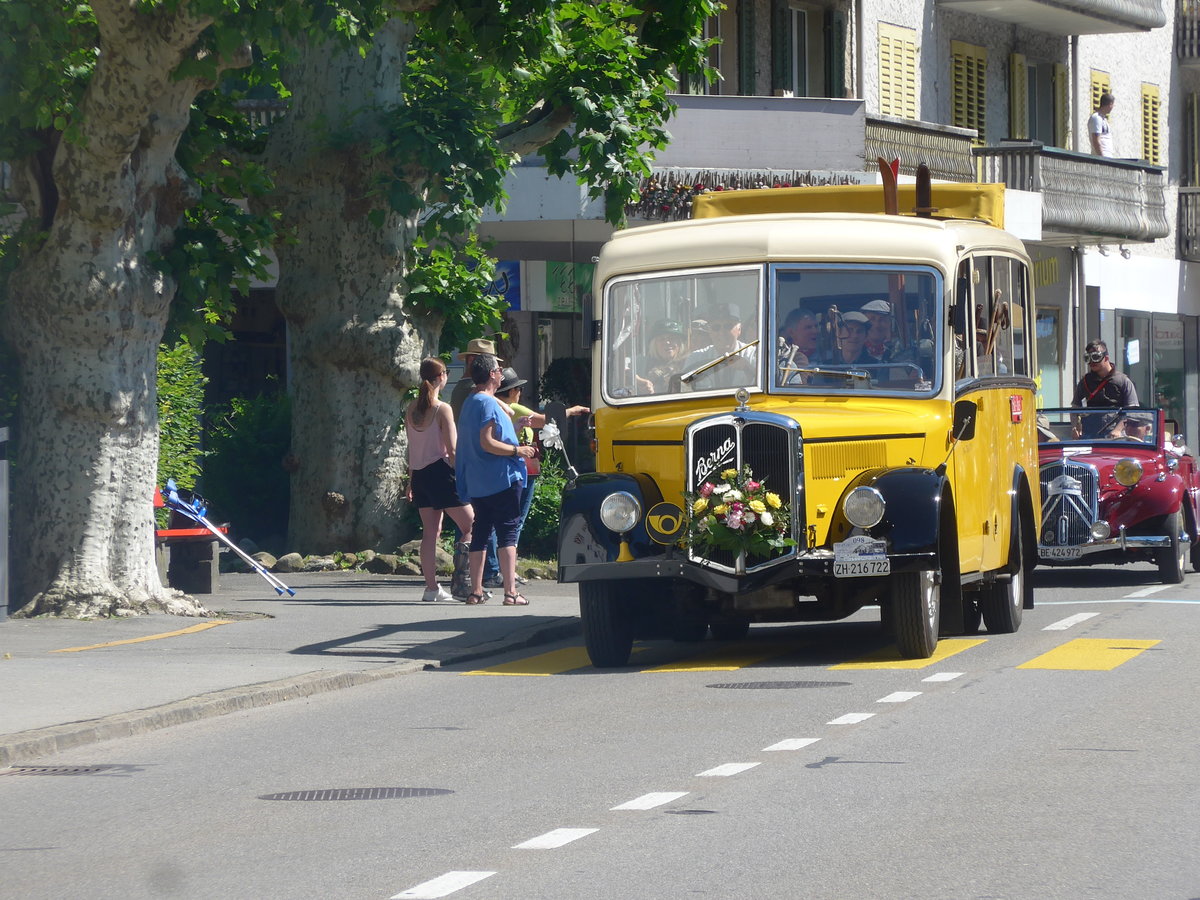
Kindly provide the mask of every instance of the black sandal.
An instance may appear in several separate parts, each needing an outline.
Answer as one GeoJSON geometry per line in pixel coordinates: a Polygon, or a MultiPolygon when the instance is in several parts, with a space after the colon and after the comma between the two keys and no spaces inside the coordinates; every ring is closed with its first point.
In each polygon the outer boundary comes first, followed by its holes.
{"type": "Polygon", "coordinates": [[[468,594],[466,601],[465,601],[467,605],[477,605],[486,603],[488,598],[485,593],[473,593],[468,594]]]}
{"type": "Polygon", "coordinates": [[[503,605],[514,605],[518,606],[523,605],[529,605],[529,600],[518,592],[516,593],[505,593],[503,603],[503,605]]]}

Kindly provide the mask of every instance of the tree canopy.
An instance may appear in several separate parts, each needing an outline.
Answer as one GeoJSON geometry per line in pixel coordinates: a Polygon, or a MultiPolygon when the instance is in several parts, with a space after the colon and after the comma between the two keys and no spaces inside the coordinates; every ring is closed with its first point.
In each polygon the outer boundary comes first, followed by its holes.
{"type": "MultiPolygon", "coordinates": [[[[268,250],[311,239],[279,214],[307,184],[294,170],[286,184],[269,149],[273,126],[245,115],[246,100],[283,99],[286,120],[306,108],[304,140],[317,149],[306,164],[349,159],[337,228],[366,221],[378,231],[380,252],[395,255],[400,264],[372,274],[394,280],[362,334],[391,321],[398,341],[459,343],[497,320],[496,302],[477,288],[489,275],[487,255],[472,237],[484,209],[503,206],[503,177],[523,154],[539,151],[551,172],[577,177],[603,198],[613,221],[649,166],[646,149],[664,146],[674,78],[704,70],[703,19],[717,10],[714,0],[493,0],[305,0],[6,0],[0,3],[0,29],[21,39],[0,44],[0,158],[12,165],[12,189],[22,217],[0,240],[0,288],[5,334],[19,362],[18,466],[14,591],[36,599],[32,611],[129,609],[161,601],[148,540],[157,437],[153,359],[168,326],[194,343],[220,337],[235,295],[266,274],[268,250]],[[317,80],[298,98],[292,78],[318,55],[356,54],[390,90],[357,99],[317,80]]],[[[369,454],[395,456],[395,434],[362,441],[369,454]]],[[[358,325],[359,310],[346,309],[346,322],[358,325]]],[[[394,372],[393,389],[410,376],[394,372]]]]}

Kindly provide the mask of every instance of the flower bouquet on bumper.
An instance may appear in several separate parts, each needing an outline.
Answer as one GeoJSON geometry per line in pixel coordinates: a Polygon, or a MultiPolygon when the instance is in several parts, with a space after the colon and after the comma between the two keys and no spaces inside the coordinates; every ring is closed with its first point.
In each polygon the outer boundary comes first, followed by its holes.
{"type": "Polygon", "coordinates": [[[789,509],[778,494],[766,490],[764,483],[754,478],[749,466],[743,466],[740,470],[732,468],[721,471],[718,479],[705,481],[692,492],[685,492],[688,511],[687,537],[694,552],[716,549],[765,558],[796,543],[789,534],[791,518],[789,509]]]}

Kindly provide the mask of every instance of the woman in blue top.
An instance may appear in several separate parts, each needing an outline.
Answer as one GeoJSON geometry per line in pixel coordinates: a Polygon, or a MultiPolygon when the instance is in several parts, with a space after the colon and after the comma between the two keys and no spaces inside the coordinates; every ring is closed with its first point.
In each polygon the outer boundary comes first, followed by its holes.
{"type": "Polygon", "coordinates": [[[529,601],[516,590],[516,545],[520,523],[520,497],[527,478],[524,458],[536,453],[533,447],[519,445],[513,422],[494,395],[502,380],[502,370],[493,354],[479,354],[471,362],[467,371],[476,388],[463,405],[458,422],[459,441],[456,450],[456,482],[460,498],[469,499],[476,513],[470,546],[471,591],[466,602],[471,605],[483,604],[489,598],[483,588],[484,556],[489,534],[495,529],[505,605],[527,605],[529,601]]]}

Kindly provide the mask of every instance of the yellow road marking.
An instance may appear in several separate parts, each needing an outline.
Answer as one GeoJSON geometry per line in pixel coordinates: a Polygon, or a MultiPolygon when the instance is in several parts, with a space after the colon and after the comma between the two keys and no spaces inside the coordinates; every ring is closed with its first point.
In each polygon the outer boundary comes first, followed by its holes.
{"type": "Polygon", "coordinates": [[[894,645],[887,647],[850,662],[831,666],[831,670],[877,669],[917,669],[926,668],[973,647],[984,643],[986,639],[941,639],[938,644],[933,655],[927,659],[906,659],[899,657],[894,645]]]}
{"type": "Polygon", "coordinates": [[[643,670],[648,673],[679,672],[733,671],[759,662],[794,651],[798,645],[794,642],[776,643],[765,643],[761,641],[754,641],[730,646],[711,652],[677,662],[660,665],[643,670]]]}
{"type": "Polygon", "coordinates": [[[48,652],[57,653],[77,652],[148,641],[166,638],[198,632],[222,625],[231,624],[233,620],[216,620],[188,627],[180,630],[152,635],[91,645],[54,650],[48,652]]]}
{"type": "Polygon", "coordinates": [[[468,675],[546,676],[591,666],[585,648],[576,646],[552,651],[500,664],[483,669],[462,673],[468,675]]]}
{"type": "Polygon", "coordinates": [[[1023,669],[1078,670],[1106,671],[1111,670],[1135,657],[1145,650],[1159,644],[1160,640],[1132,640],[1079,638],[1067,642],[1052,650],[1016,667],[1023,669]]]}

